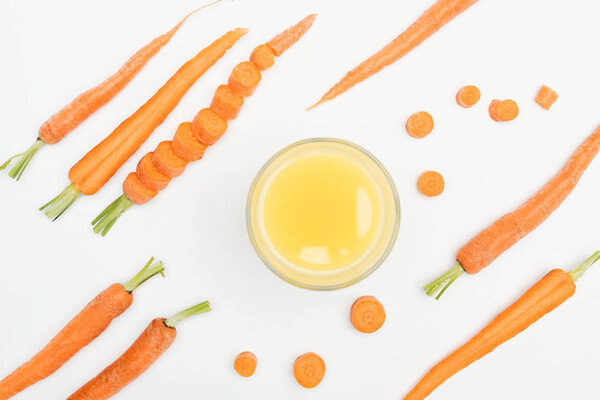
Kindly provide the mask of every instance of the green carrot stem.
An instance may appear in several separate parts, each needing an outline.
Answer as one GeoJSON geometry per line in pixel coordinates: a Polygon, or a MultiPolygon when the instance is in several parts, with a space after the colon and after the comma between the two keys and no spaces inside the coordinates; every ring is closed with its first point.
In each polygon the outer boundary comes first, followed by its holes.
{"type": "Polygon", "coordinates": [[[179,322],[193,316],[211,311],[209,301],[204,301],[204,302],[189,308],[178,313],[172,316],[165,320],[164,324],[168,327],[172,328],[179,322]]]}
{"type": "Polygon", "coordinates": [[[597,251],[594,253],[580,265],[576,268],[567,273],[572,277],[573,281],[577,281],[580,277],[584,275],[588,268],[592,266],[594,263],[600,259],[600,251],[597,251]]]}
{"type": "Polygon", "coordinates": [[[0,165],[0,170],[6,169],[13,159],[19,158],[18,162],[13,166],[8,175],[12,178],[18,181],[22,175],[24,171],[37,151],[45,144],[42,140],[38,138],[25,152],[16,155],[8,159],[4,164],[0,165]]]}
{"type": "Polygon", "coordinates": [[[428,296],[432,296],[439,291],[439,293],[436,297],[437,301],[441,296],[455,280],[459,277],[465,272],[463,266],[458,260],[455,265],[449,270],[438,278],[430,283],[424,286],[423,288],[428,296]]]}
{"type": "Polygon", "coordinates": [[[132,278],[128,281],[123,284],[124,289],[130,293],[134,291],[138,287],[147,280],[156,275],[161,274],[164,278],[164,268],[161,260],[153,264],[154,258],[153,256],[138,273],[132,278]]]}
{"type": "Polygon", "coordinates": [[[54,221],[66,211],[69,207],[81,194],[81,192],[75,188],[73,184],[70,184],[57,196],[46,204],[39,208],[40,211],[44,211],[46,216],[54,221]]]}
{"type": "Polygon", "coordinates": [[[114,201],[101,212],[91,223],[94,227],[93,229],[95,233],[101,233],[102,236],[105,236],[119,218],[133,203],[123,194],[114,201]]]}

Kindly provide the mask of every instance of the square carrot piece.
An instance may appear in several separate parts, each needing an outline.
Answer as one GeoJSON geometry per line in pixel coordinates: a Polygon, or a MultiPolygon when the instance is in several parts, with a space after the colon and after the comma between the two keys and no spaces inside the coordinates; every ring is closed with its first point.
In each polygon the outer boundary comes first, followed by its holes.
{"type": "Polygon", "coordinates": [[[547,86],[542,85],[537,94],[535,100],[540,106],[547,110],[549,110],[552,105],[558,98],[558,94],[552,89],[547,86]]]}

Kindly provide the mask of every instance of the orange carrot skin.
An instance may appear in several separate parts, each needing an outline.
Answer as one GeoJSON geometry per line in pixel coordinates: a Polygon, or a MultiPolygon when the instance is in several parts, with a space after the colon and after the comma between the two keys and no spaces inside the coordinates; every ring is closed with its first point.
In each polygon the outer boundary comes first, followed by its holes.
{"type": "Polygon", "coordinates": [[[302,37],[315,21],[317,14],[311,14],[298,23],[271,39],[267,44],[273,51],[274,55],[278,57],[292,45],[302,37]]]}
{"type": "Polygon", "coordinates": [[[167,327],[164,323],[165,318],[158,318],[153,320],[136,340],[119,358],[68,398],[68,400],[102,400],[110,398],[148,369],[172,344],[176,336],[176,329],[167,327]]]}
{"type": "Polygon", "coordinates": [[[570,275],[562,270],[556,269],[551,271],[516,301],[501,313],[482,330],[470,340],[433,367],[404,398],[404,400],[412,400],[423,399],[449,378],[472,363],[491,352],[498,346],[520,333],[543,316],[557,307],[573,295],[575,291],[575,284],[570,275]]]}
{"type": "Polygon", "coordinates": [[[123,288],[122,284],[113,284],[97,296],[58,333],[46,346],[29,361],[24,364],[7,377],[0,381],[0,400],[6,400],[35,383],[49,376],[80,350],[91,342],[107,328],[111,322],[128,308],[132,304],[133,296],[123,288]]]}
{"type": "Polygon", "coordinates": [[[91,195],[97,192],[135,152],[164,120],[175,107],[183,96],[196,80],[218,60],[240,38],[248,31],[244,29],[238,29],[229,32],[214,42],[181,67],[150,99],[131,116],[119,125],[110,135],[97,145],[72,167],[69,173],[69,178],[76,188],[84,195],[91,195]]]}
{"type": "Polygon", "coordinates": [[[542,223],[552,212],[558,208],[574,188],[586,169],[600,149],[600,127],[598,127],[579,147],[560,171],[539,191],[516,210],[503,216],[481,232],[460,249],[456,257],[466,272],[470,274],[474,274],[480,271],[491,263],[501,254],[542,223]]]}

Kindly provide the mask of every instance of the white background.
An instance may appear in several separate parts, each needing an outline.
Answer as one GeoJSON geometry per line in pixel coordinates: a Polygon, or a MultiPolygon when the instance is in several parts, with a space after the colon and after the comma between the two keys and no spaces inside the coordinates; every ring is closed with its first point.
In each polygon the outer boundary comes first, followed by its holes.
{"type": "MultiPolygon", "coordinates": [[[[600,71],[598,7],[595,1],[487,0],[478,3],[400,61],[331,102],[309,112],[304,111],[349,69],[384,45],[413,21],[432,1],[322,1],[228,0],[191,18],[121,94],[76,129],[61,144],[42,148],[19,183],[0,175],[0,376],[6,375],[42,347],[88,301],[112,282],[124,282],[152,255],[165,261],[167,278],[150,280],[135,292],[134,304],[100,337],[49,378],[23,392],[17,399],[65,398],[122,353],[154,317],[167,315],[209,298],[214,312],[180,323],[176,342],[146,373],[114,398],[247,399],[398,399],[409,390],[429,367],[471,336],[553,267],[573,268],[599,247],[600,160],[595,160],[565,204],[537,229],[476,277],[461,277],[438,303],[425,296],[420,287],[450,267],[457,249],[492,220],[517,206],[542,186],[600,121],[600,71]],[[333,136],[353,141],[375,154],[388,168],[397,185],[403,210],[399,238],[391,255],[375,274],[350,288],[327,293],[295,288],[276,277],[260,262],[248,240],[244,218],[246,194],[256,172],[273,153],[296,140],[318,136],[333,136]],[[226,80],[234,64],[248,57],[252,49],[313,11],[320,14],[311,31],[277,61],[220,142],[149,204],[129,209],[105,239],[93,234],[89,222],[121,192],[122,181],[141,156],[172,135],[177,125],[208,105],[215,88],[226,80]],[[143,103],[184,62],[223,33],[239,25],[251,31],[194,85],[163,124],[97,195],[79,199],[58,221],[51,223],[36,209],[68,185],[68,168],[143,103]],[[369,336],[353,330],[348,317],[352,300],[368,293],[380,298],[389,317],[381,330],[369,336]],[[295,357],[306,351],[318,352],[327,363],[326,379],[314,390],[298,387],[290,370],[295,357]],[[410,138],[402,128],[410,113],[424,109],[435,117],[435,131],[422,141],[410,138]],[[416,192],[416,177],[427,168],[443,172],[447,190],[438,198],[425,198],[416,192]],[[492,98],[513,98],[520,104],[520,116],[511,123],[494,123],[486,113],[492,98]],[[241,378],[231,368],[235,355],[246,349],[258,354],[258,372],[250,379],[241,378]],[[473,83],[482,89],[481,103],[466,111],[453,101],[458,88],[473,83]],[[532,101],[540,84],[552,86],[561,96],[549,112],[532,101]]],[[[39,124],[74,97],[115,71],[134,51],[174,25],[187,12],[202,4],[197,1],[34,1],[1,0],[0,5],[0,158],[22,151],[35,139],[39,124]]],[[[574,297],[522,334],[446,382],[430,399],[597,399],[600,325],[600,272],[597,267],[580,280],[574,297]]]]}

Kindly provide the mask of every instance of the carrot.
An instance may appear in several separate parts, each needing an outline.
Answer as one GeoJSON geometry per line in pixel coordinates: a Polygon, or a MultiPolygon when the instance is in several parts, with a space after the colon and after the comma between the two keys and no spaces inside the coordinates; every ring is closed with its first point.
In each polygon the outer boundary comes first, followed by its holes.
{"type": "Polygon", "coordinates": [[[301,355],[296,359],[293,365],[293,370],[295,378],[300,385],[305,388],[314,388],[322,381],[326,369],[325,364],[322,358],[313,352],[309,352],[301,355]]]}
{"type": "Polygon", "coordinates": [[[426,136],[431,133],[434,127],[434,122],[432,116],[428,113],[424,111],[420,111],[413,114],[409,117],[406,123],[406,127],[407,133],[411,136],[415,138],[422,138],[426,136]]]}
{"type": "Polygon", "coordinates": [[[89,195],[95,194],[135,152],[172,111],[189,88],[238,40],[247,33],[247,29],[238,28],[225,34],[200,52],[185,64],[142,106],[133,114],[119,125],[112,133],[90,151],[72,167],[68,175],[72,183],[59,195],[41,208],[49,218],[55,219],[63,213],[76,199],[80,194],[89,195]]]}
{"type": "Polygon", "coordinates": [[[77,96],[74,100],[43,123],[38,131],[38,137],[32,146],[24,152],[12,157],[4,164],[0,166],[0,170],[6,168],[13,159],[20,158],[18,163],[8,172],[10,177],[19,180],[30,161],[39,149],[45,144],[54,144],[58,142],[96,111],[106,104],[124,88],[159,50],[167,44],[189,16],[202,9],[217,3],[222,0],[217,0],[191,12],[169,31],[159,36],[143,47],[130,57],[118,71],[98,85],[77,96]]]}
{"type": "Polygon", "coordinates": [[[64,327],[42,350],[0,382],[0,400],[6,400],[30,386],[52,374],[71,358],[81,349],[90,343],[106,329],[112,321],[124,312],[131,304],[133,300],[132,292],[146,280],[157,274],[163,274],[162,262],[153,263],[153,258],[131,279],[124,284],[114,283],[97,296],[64,327]]]}
{"type": "Polygon", "coordinates": [[[444,188],[444,180],[441,174],[435,171],[426,171],[420,175],[418,179],[417,186],[418,190],[424,195],[430,197],[434,197],[439,195],[443,192],[444,188]]]}
{"type": "Polygon", "coordinates": [[[557,307],[573,295],[575,291],[575,281],[584,274],[587,269],[600,258],[600,251],[597,251],[581,265],[568,273],[559,268],[551,271],[532,287],[515,302],[492,320],[488,325],[472,338],[433,367],[404,398],[404,400],[422,400],[449,378],[469,365],[491,352],[500,345],[523,331],[532,324],[557,307]]]}
{"type": "Polygon", "coordinates": [[[535,100],[540,106],[547,110],[551,109],[550,108],[557,99],[558,95],[554,90],[545,85],[542,85],[537,94],[535,100]]]}
{"type": "Polygon", "coordinates": [[[152,154],[152,161],[157,170],[170,178],[178,176],[183,172],[188,162],[176,155],[172,147],[172,141],[164,141],[160,143],[152,154]]]}
{"type": "Polygon", "coordinates": [[[386,46],[349,72],[337,83],[315,104],[309,108],[309,110],[340,95],[355,85],[363,81],[404,56],[420,44],[447,23],[474,4],[478,0],[438,0],[428,9],[411,25],[402,33],[386,46]]]}
{"type": "Polygon", "coordinates": [[[271,47],[270,48],[267,44],[263,44],[256,47],[251,54],[250,58],[250,62],[251,62],[258,67],[261,72],[268,69],[274,65],[275,55],[271,47]]]}
{"type": "Polygon", "coordinates": [[[148,153],[141,159],[137,166],[136,172],[138,177],[140,181],[145,187],[156,191],[164,189],[169,183],[171,178],[161,173],[154,165],[152,161],[153,153],[148,153]]]}
{"type": "Polygon", "coordinates": [[[191,316],[209,312],[210,308],[209,302],[206,301],[181,312],[167,319],[161,318],[155,318],[129,348],[114,362],[70,396],[67,400],[102,400],[110,398],[134,380],[144,372],[168,349],[175,339],[177,331],[174,326],[179,322],[191,316]]]}
{"type": "Polygon", "coordinates": [[[472,85],[468,85],[463,87],[457,92],[456,99],[458,105],[465,108],[469,108],[476,104],[479,100],[481,95],[480,91],[478,87],[472,85]]]}
{"type": "Polygon", "coordinates": [[[242,96],[236,93],[234,93],[228,85],[220,85],[215,92],[210,109],[223,118],[227,120],[232,120],[236,118],[243,105],[244,101],[242,96]]]}
{"type": "Polygon", "coordinates": [[[257,359],[256,355],[249,351],[245,351],[236,356],[234,363],[234,369],[240,376],[245,377],[249,377],[253,375],[255,371],[257,364],[257,359]]]}
{"type": "MultiPolygon", "coordinates": [[[[173,153],[182,160],[192,161],[195,156],[199,159],[207,146],[214,144],[226,131],[228,127],[227,118],[234,118],[238,113],[243,101],[242,96],[246,96],[253,91],[260,78],[260,68],[251,62],[244,62],[237,65],[231,75],[227,86],[222,85],[217,89],[210,108],[205,108],[199,111],[191,123],[184,123],[179,126],[171,145],[173,153]]],[[[123,186],[124,193],[114,201],[92,222],[94,232],[106,235],[119,217],[133,204],[144,204],[157,194],[149,188],[143,188],[141,183],[134,173],[128,176],[123,186]]],[[[290,46],[300,38],[299,32],[305,32],[315,19],[316,15],[310,15],[275,38],[278,40],[268,42],[267,48],[272,48],[271,43],[278,49],[272,53],[280,55],[290,46]]],[[[170,176],[166,168],[161,169],[159,161],[153,159],[156,168],[164,174],[170,176]]],[[[254,50],[253,54],[268,51],[261,45],[254,50]]]]}
{"type": "Polygon", "coordinates": [[[562,203],[572,191],[585,171],[600,149],[600,127],[598,127],[579,147],[563,167],[548,183],[516,210],[501,217],[478,234],[459,250],[456,257],[457,261],[454,267],[434,281],[424,287],[428,295],[432,295],[441,290],[436,298],[438,299],[451,284],[464,272],[475,274],[491,264],[495,259],[547,219],[562,203]]]}
{"type": "Polygon", "coordinates": [[[510,121],[516,118],[519,112],[518,104],[513,100],[501,100],[495,99],[490,103],[489,110],[490,117],[495,121],[499,122],[510,121]]]}
{"type": "Polygon", "coordinates": [[[374,296],[362,296],[355,300],[351,308],[350,316],[352,324],[359,332],[366,333],[372,333],[378,330],[383,324],[386,318],[386,314],[383,306],[374,296]]]}

